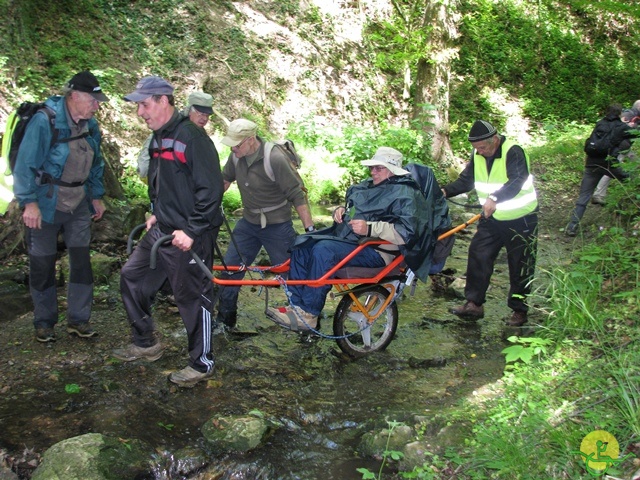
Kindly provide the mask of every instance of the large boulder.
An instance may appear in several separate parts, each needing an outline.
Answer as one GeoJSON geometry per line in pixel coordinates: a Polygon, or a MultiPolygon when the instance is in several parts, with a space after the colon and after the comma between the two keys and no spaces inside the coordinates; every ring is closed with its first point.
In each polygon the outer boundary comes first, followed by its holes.
{"type": "Polygon", "coordinates": [[[150,446],[139,440],[122,440],[104,436],[98,433],[91,433],[64,440],[50,447],[43,455],[42,462],[34,472],[31,480],[120,480],[128,478],[148,478],[152,471],[152,465],[151,461],[154,451],[150,446]]]}

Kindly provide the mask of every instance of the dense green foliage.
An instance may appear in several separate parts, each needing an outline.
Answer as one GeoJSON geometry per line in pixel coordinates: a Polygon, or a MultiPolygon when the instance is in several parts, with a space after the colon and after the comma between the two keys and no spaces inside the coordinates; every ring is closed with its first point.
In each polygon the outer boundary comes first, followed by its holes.
{"type": "Polygon", "coordinates": [[[474,118],[488,115],[501,126],[504,120],[487,100],[487,94],[492,90],[505,87],[509,96],[521,100],[524,115],[540,124],[580,121],[594,122],[610,102],[629,105],[638,98],[636,72],[640,59],[640,53],[636,47],[638,43],[638,8],[612,2],[597,2],[542,0],[538,2],[496,2],[489,0],[466,0],[461,3],[462,14],[460,54],[455,69],[464,81],[455,86],[452,96],[452,108],[474,118]]]}

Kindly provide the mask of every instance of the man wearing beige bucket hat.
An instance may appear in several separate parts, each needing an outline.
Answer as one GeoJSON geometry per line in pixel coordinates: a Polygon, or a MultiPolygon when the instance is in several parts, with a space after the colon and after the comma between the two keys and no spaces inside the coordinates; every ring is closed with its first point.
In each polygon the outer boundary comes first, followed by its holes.
{"type": "MultiPolygon", "coordinates": [[[[353,251],[362,237],[376,237],[390,242],[386,251],[371,247],[364,248],[348,265],[359,267],[382,267],[390,262],[400,251],[405,257],[405,261],[421,280],[425,280],[429,272],[434,245],[433,236],[435,227],[430,222],[430,216],[424,214],[433,208],[408,171],[402,168],[403,156],[399,151],[389,147],[380,147],[372,158],[360,162],[369,168],[371,178],[349,188],[347,192],[345,206],[338,207],[333,214],[334,225],[328,229],[300,237],[291,250],[291,260],[290,279],[317,279],[353,251]]],[[[285,307],[269,308],[266,314],[275,322],[295,330],[317,329],[318,319],[331,286],[309,287],[301,285],[289,285],[290,305],[285,307]]]]}

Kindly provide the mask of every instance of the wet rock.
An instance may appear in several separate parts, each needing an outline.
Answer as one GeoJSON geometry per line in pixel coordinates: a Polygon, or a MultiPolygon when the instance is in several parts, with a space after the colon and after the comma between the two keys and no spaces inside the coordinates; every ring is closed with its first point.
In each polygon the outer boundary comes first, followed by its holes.
{"type": "Polygon", "coordinates": [[[205,469],[209,462],[204,451],[196,447],[186,447],[173,453],[165,452],[154,470],[154,478],[188,478],[192,475],[205,469]]]}
{"type": "Polygon", "coordinates": [[[366,457],[382,458],[383,454],[385,450],[392,450],[401,451],[407,443],[411,442],[415,438],[415,433],[413,429],[406,425],[401,425],[391,429],[384,429],[378,432],[366,432],[363,436],[357,450],[361,456],[366,457]]]}
{"type": "Polygon", "coordinates": [[[403,456],[402,460],[398,463],[398,469],[402,471],[411,471],[415,465],[424,465],[432,456],[432,446],[426,441],[416,441],[407,444],[402,448],[403,456]]]}
{"type": "Polygon", "coordinates": [[[447,290],[449,294],[454,295],[458,298],[464,299],[465,298],[464,294],[464,290],[466,282],[466,278],[457,278],[449,285],[447,290]]]}
{"type": "Polygon", "coordinates": [[[426,359],[420,359],[413,357],[409,357],[408,362],[409,366],[416,369],[423,368],[431,368],[444,367],[447,363],[447,359],[442,357],[438,357],[426,359]]]}
{"type": "Polygon", "coordinates": [[[254,449],[259,446],[273,433],[280,427],[279,423],[262,417],[262,416],[245,415],[239,416],[211,417],[202,427],[201,430],[205,438],[216,448],[225,451],[245,452],[254,449]]]}
{"type": "Polygon", "coordinates": [[[32,480],[115,480],[127,478],[146,478],[152,469],[149,460],[153,452],[153,448],[138,440],[124,440],[107,437],[97,433],[91,433],[64,440],[50,447],[43,455],[42,462],[33,473],[32,480]]]}

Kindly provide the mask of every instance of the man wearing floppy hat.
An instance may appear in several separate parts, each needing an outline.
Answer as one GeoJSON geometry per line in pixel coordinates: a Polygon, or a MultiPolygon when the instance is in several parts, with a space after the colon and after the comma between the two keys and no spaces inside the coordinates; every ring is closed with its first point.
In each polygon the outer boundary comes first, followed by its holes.
{"type": "Polygon", "coordinates": [[[147,232],[121,270],[121,294],[131,327],[132,343],[126,347],[114,350],[113,356],[124,361],[144,360],[153,362],[163,355],[163,347],[157,335],[152,314],[152,299],[167,279],[170,285],[187,333],[189,359],[187,368],[169,374],[169,380],[182,387],[190,387],[214,374],[214,359],[211,350],[211,311],[212,283],[192,257],[192,250],[208,265],[213,265],[213,249],[222,220],[220,211],[223,189],[217,150],[205,132],[178,112],[174,105],[173,86],[161,77],[151,76],[142,79],[137,85],[135,91],[125,96],[124,100],[137,103],[137,112],[153,132],[148,181],[152,212],[146,223],[147,232]],[[166,235],[173,235],[171,244],[157,249],[158,261],[155,271],[150,268],[151,249],[156,240],[166,235]]]}
{"type": "MultiPolygon", "coordinates": [[[[407,170],[402,168],[403,155],[391,147],[379,147],[372,159],[360,162],[370,169],[371,178],[349,188],[347,192],[345,206],[338,207],[333,214],[334,225],[329,229],[299,237],[291,251],[290,279],[318,279],[356,248],[360,238],[367,237],[377,237],[392,243],[381,247],[385,250],[370,247],[364,249],[347,265],[357,267],[383,267],[395,258],[398,252],[402,252],[408,265],[422,281],[427,279],[435,243],[431,217],[425,213],[433,210],[434,205],[430,204],[407,170]]],[[[281,325],[296,330],[308,330],[317,328],[318,319],[331,286],[311,287],[300,285],[290,285],[290,306],[267,309],[267,315],[281,325]]]]}
{"type": "Polygon", "coordinates": [[[26,226],[30,265],[30,289],[34,305],[34,323],[37,341],[45,343],[56,340],[54,327],[58,321],[58,309],[55,270],[58,234],[62,231],[68,252],[70,269],[67,299],[67,333],[87,338],[97,334],[89,324],[93,294],[93,280],[89,253],[91,219],[99,220],[106,210],[101,197],[105,194],[102,180],[104,164],[100,149],[101,135],[98,124],[94,117],[102,102],[108,101],[95,76],[90,71],[82,71],[73,76],[63,89],[63,96],[52,96],[45,103],[46,107],[37,112],[28,124],[19,150],[14,171],[14,193],[23,209],[23,220],[26,226]]]}
{"type": "Polygon", "coordinates": [[[457,180],[443,187],[442,191],[447,198],[475,189],[483,210],[483,215],[469,248],[465,290],[466,304],[452,309],[452,313],[464,318],[480,318],[484,316],[484,305],[495,261],[502,247],[506,248],[509,269],[510,287],[507,304],[514,311],[506,323],[511,326],[522,326],[527,320],[527,310],[526,298],[530,291],[535,268],[537,245],[537,219],[538,203],[528,156],[523,149],[514,142],[499,134],[494,126],[483,120],[477,120],[471,128],[468,139],[473,147],[470,161],[457,180]]]}
{"type": "MultiPolygon", "coordinates": [[[[306,232],[314,231],[314,227],[305,191],[297,173],[281,148],[273,144],[269,144],[257,135],[257,125],[248,119],[237,119],[229,124],[227,131],[221,142],[231,148],[231,153],[222,171],[225,190],[236,180],[240,192],[243,206],[243,217],[236,224],[232,233],[233,239],[225,255],[224,261],[225,265],[252,265],[262,246],[267,251],[272,265],[277,265],[286,261],[289,257],[288,251],[297,235],[292,222],[292,205],[296,209],[306,232]],[[273,178],[267,172],[266,150],[268,145],[272,148],[269,154],[269,161],[273,178]]],[[[226,286],[220,288],[217,323],[233,329],[237,321],[237,304],[240,287],[226,286]]],[[[224,274],[226,279],[241,280],[246,274],[242,272],[224,274]]]]}

